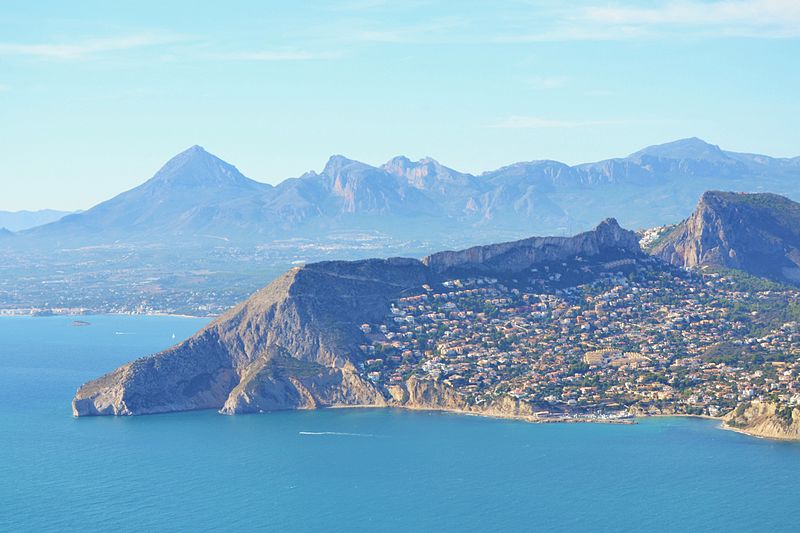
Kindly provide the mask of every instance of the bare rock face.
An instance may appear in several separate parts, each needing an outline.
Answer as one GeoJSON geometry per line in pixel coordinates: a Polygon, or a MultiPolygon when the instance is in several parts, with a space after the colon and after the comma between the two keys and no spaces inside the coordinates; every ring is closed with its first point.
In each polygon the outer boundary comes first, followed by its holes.
{"type": "Polygon", "coordinates": [[[450,387],[446,385],[429,380],[419,379],[413,376],[404,383],[407,393],[406,399],[401,405],[412,408],[421,409],[442,409],[459,411],[469,409],[463,397],[450,387]]]}
{"type": "MultiPolygon", "coordinates": [[[[381,322],[389,311],[390,301],[412,289],[444,279],[454,269],[475,274],[488,272],[507,273],[546,261],[555,261],[578,257],[616,257],[642,254],[635,233],[621,229],[612,219],[601,223],[596,230],[570,238],[538,238],[433,255],[422,261],[401,258],[322,262],[292,269],[184,342],[154,355],[138,359],[80,387],[72,403],[74,415],[131,415],[213,408],[227,414],[336,406],[384,406],[388,404],[419,408],[465,410],[467,406],[457,391],[435,383],[409,379],[407,383],[381,390],[357,371],[366,357],[359,346],[365,341],[359,325],[381,322]]],[[[498,412],[524,411],[525,407],[518,404],[490,406],[498,412]]]]}
{"type": "Polygon", "coordinates": [[[452,388],[442,383],[426,379],[422,379],[412,376],[404,384],[392,386],[391,393],[393,401],[390,405],[413,409],[454,411],[479,415],[506,418],[515,418],[530,419],[535,418],[535,410],[532,405],[518,400],[509,396],[501,396],[488,405],[472,405],[467,403],[462,395],[452,388]]]}
{"type": "Polygon", "coordinates": [[[386,405],[382,393],[358,375],[356,367],[363,357],[358,345],[362,337],[358,325],[365,322],[376,322],[384,316],[389,301],[404,290],[428,282],[427,269],[418,261],[411,259],[390,259],[349,262],[326,262],[293,269],[183,343],[155,355],[137,360],[82,386],[73,400],[74,415],[130,415],[213,408],[232,413],[342,405],[386,405]]]}
{"type": "Polygon", "coordinates": [[[739,407],[724,417],[724,422],[728,427],[756,436],[784,440],[800,440],[800,408],[796,407],[780,406],[772,402],[758,401],[753,401],[739,406],[739,407]]]}
{"type": "Polygon", "coordinates": [[[473,247],[465,250],[440,252],[424,258],[423,262],[436,272],[445,272],[465,270],[481,272],[495,272],[508,273],[526,270],[540,263],[561,261],[577,257],[590,258],[636,254],[641,253],[638,239],[635,233],[621,228],[615,219],[607,219],[598,225],[595,230],[582,233],[572,237],[534,237],[519,241],[473,247]]]}
{"type": "Polygon", "coordinates": [[[672,264],[689,268],[707,265],[739,269],[760,276],[783,282],[800,283],[800,204],[778,195],[765,193],[751,194],[711,191],[703,194],[693,214],[669,233],[661,242],[657,243],[651,253],[672,264]]]}

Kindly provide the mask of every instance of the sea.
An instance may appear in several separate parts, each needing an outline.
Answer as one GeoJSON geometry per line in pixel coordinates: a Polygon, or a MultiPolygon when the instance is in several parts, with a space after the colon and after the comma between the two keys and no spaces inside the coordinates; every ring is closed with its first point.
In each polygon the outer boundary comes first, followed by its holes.
{"type": "Polygon", "coordinates": [[[586,424],[538,424],[450,414],[383,409],[334,409],[227,416],[210,411],[135,417],[72,418],[70,401],[79,384],[134,358],[168,347],[202,327],[208,320],[175,317],[93,316],[85,317],[0,317],[0,531],[715,531],[798,531],[797,504],[800,487],[800,445],[754,438],[720,429],[715,421],[680,418],[645,419],[634,425],[586,424]],[[77,318],[90,325],[72,325],[77,318]]]}

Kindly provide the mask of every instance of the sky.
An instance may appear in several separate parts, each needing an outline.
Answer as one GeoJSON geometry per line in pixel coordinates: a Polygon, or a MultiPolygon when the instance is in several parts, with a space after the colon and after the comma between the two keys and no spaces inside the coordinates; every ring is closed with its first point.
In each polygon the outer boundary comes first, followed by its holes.
{"type": "Polygon", "coordinates": [[[182,2],[83,1],[79,2],[0,2],[0,209],[84,209],[147,180],[172,156],[196,143],[236,166],[248,177],[271,184],[322,167],[332,153],[379,165],[399,153],[414,159],[430,156],[458,170],[478,173],[520,160],[555,159],[571,164],[627,155],[645,146],[696,135],[725,149],[781,156],[800,156],[800,2],[796,0],[569,1],[501,0],[495,2],[406,0],[394,2],[377,0],[182,2]]]}

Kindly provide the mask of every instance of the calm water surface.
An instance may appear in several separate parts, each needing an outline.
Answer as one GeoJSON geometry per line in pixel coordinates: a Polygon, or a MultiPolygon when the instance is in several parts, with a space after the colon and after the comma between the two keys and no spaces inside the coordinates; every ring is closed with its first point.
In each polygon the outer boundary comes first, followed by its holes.
{"type": "Polygon", "coordinates": [[[72,327],[70,318],[0,318],[0,531],[110,531],[276,530],[381,531],[391,530],[642,531],[798,531],[797,496],[800,485],[800,445],[760,440],[717,429],[715,422],[683,419],[647,420],[637,425],[561,424],[543,425],[442,414],[383,410],[331,410],[228,417],[208,412],[141,417],[72,419],[69,402],[78,384],[139,355],[162,349],[197,330],[205,320],[167,317],[89,317],[90,327],[72,327]]]}

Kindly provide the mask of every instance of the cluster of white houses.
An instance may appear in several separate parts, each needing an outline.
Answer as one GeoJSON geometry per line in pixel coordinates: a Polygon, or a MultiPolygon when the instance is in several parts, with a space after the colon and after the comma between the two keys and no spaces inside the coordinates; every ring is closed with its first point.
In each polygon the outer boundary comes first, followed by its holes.
{"type": "Polygon", "coordinates": [[[394,301],[383,323],[362,325],[366,358],[362,369],[368,378],[379,385],[401,382],[413,374],[447,384],[478,405],[504,394],[552,409],[589,410],[632,408],[654,412],[718,413],[747,398],[777,396],[788,401],[799,401],[798,361],[800,354],[800,330],[795,322],[774,321],[766,327],[756,327],[759,317],[746,310],[800,300],[795,290],[743,291],[734,281],[718,274],[699,275],[658,267],[651,259],[633,263],[579,267],[583,275],[591,274],[591,280],[573,285],[553,285],[560,280],[547,272],[532,272],[531,279],[499,280],[488,276],[448,280],[435,287],[423,286],[416,293],[394,301]]]}

